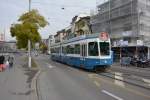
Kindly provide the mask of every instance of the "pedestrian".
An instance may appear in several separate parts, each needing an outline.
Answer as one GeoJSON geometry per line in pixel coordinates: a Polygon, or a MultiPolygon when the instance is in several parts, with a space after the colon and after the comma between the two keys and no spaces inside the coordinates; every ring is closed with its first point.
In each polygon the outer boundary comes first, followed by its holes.
{"type": "Polygon", "coordinates": [[[13,63],[14,59],[13,57],[9,57],[8,60],[9,64],[9,68],[12,68],[13,67],[13,63]]]}
{"type": "Polygon", "coordinates": [[[9,62],[10,61],[6,60],[5,65],[5,69],[9,68],[9,62]]]}
{"type": "Polygon", "coordinates": [[[5,58],[2,54],[0,57],[0,71],[3,71],[4,67],[4,64],[5,58]]]}

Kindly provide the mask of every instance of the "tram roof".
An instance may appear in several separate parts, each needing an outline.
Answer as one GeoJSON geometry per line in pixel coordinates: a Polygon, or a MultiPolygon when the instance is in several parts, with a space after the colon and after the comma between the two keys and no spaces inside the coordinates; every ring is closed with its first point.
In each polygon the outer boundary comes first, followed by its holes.
{"type": "Polygon", "coordinates": [[[72,38],[68,40],[64,40],[63,42],[55,43],[51,46],[56,46],[62,43],[65,43],[63,44],[68,43],[69,43],[78,41],[86,39],[98,38],[99,37],[99,33],[95,33],[93,34],[89,34],[76,37],[72,38]]]}
{"type": "Polygon", "coordinates": [[[89,34],[80,36],[67,40],[66,40],[61,43],[65,43],[78,41],[86,39],[98,38],[99,34],[100,33],[97,33],[93,34],[89,34]]]}

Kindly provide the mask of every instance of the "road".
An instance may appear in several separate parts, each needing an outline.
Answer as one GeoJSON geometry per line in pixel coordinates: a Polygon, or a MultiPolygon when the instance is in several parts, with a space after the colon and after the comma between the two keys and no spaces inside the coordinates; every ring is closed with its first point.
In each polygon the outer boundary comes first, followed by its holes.
{"type": "Polygon", "coordinates": [[[37,88],[38,92],[39,100],[150,100],[150,90],[136,86],[125,83],[121,81],[116,80],[100,75],[96,73],[90,72],[84,70],[71,67],[64,64],[59,63],[49,60],[48,56],[43,55],[35,58],[39,66],[41,66],[41,73],[37,80],[37,88]]]}

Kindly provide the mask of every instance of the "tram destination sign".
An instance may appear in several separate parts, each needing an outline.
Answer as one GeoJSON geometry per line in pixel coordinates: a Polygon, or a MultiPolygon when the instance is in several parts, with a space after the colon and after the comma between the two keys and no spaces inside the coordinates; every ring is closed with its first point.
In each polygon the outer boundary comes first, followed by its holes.
{"type": "Polygon", "coordinates": [[[99,39],[104,40],[102,41],[107,41],[109,37],[107,32],[101,32],[99,35],[99,39]]]}

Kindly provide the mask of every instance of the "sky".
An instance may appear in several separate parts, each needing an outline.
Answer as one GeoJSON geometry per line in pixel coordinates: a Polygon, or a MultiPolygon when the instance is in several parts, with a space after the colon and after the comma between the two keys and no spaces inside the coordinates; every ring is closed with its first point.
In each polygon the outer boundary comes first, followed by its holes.
{"type": "MultiPolygon", "coordinates": [[[[90,11],[95,11],[97,5],[107,0],[32,0],[31,3],[31,8],[34,9],[38,9],[39,13],[43,16],[45,17],[45,19],[50,23],[47,26],[39,31],[41,34],[42,38],[48,38],[49,35],[52,34],[54,35],[56,32],[60,30],[65,28],[70,25],[71,19],[76,15],[83,13],[90,13],[90,11]],[[63,8],[65,9],[62,9],[63,8]]],[[[10,28],[11,24],[16,23],[19,17],[19,16],[28,11],[29,7],[28,8],[29,3],[27,2],[30,0],[0,0],[1,1],[0,6],[0,13],[1,11],[0,18],[0,32],[4,32],[5,30],[5,38],[7,41],[12,40],[14,40],[15,39],[10,36],[10,28]]]]}

